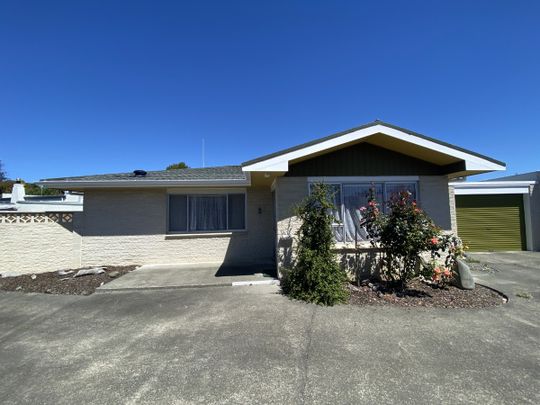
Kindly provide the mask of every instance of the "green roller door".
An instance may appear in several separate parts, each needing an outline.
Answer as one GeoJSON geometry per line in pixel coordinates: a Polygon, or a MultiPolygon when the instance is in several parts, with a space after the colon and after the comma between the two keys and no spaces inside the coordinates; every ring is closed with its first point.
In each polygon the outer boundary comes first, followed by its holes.
{"type": "Polygon", "coordinates": [[[523,203],[523,198],[521,194],[511,195],[456,195],[456,203],[458,234],[471,251],[477,251],[526,250],[523,203]]]}

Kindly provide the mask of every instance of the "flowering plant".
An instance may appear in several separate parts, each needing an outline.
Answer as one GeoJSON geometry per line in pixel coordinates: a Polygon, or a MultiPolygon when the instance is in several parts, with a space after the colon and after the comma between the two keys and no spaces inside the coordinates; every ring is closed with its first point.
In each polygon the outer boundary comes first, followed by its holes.
{"type": "Polygon", "coordinates": [[[384,278],[401,284],[401,288],[405,287],[407,282],[418,275],[420,270],[420,254],[427,251],[435,252],[435,246],[439,245],[441,237],[440,230],[423,210],[418,207],[416,202],[411,197],[411,192],[403,191],[392,197],[387,203],[389,213],[385,214],[380,211],[374,197],[374,190],[371,190],[370,196],[363,223],[373,245],[382,248],[384,255],[384,265],[381,273],[384,278]]]}

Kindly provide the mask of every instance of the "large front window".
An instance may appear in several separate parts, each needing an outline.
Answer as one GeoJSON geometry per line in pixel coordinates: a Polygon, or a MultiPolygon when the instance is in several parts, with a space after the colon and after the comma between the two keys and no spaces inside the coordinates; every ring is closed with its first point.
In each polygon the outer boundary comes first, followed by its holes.
{"type": "Polygon", "coordinates": [[[230,193],[228,194],[198,194],[187,194],[169,195],[169,232],[205,232],[235,230],[241,230],[245,229],[245,193],[230,193]]]}
{"type": "MultiPolygon", "coordinates": [[[[327,183],[331,194],[331,198],[336,208],[332,213],[335,219],[333,226],[333,230],[334,236],[337,242],[351,242],[367,240],[367,234],[365,230],[361,225],[362,215],[361,208],[367,206],[370,193],[370,189],[374,189],[376,199],[381,205],[381,209],[386,210],[383,203],[402,191],[410,191],[413,199],[417,199],[417,182],[377,182],[375,183],[327,183]]],[[[312,189],[314,182],[310,186],[310,190],[312,189]]]]}

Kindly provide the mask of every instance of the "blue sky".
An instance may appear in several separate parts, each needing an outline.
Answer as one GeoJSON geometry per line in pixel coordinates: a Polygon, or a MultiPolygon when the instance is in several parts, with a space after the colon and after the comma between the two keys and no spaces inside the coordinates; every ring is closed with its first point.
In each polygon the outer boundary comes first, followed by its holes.
{"type": "Polygon", "coordinates": [[[138,168],[157,170],[182,159],[195,168],[201,165],[201,139],[206,139],[206,166],[239,163],[273,151],[379,119],[506,161],[509,174],[540,169],[540,1],[497,1],[236,1],[148,2],[76,1],[4,1],[0,2],[0,156],[10,177],[31,181],[48,177],[129,171],[138,168]]]}

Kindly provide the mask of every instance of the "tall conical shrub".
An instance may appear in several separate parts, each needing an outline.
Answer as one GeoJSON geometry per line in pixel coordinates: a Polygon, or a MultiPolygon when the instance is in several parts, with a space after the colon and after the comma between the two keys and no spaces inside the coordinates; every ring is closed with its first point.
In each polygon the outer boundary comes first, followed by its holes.
{"type": "Polygon", "coordinates": [[[283,281],[283,291],[292,298],[323,305],[332,305],[346,301],[348,294],[345,284],[347,279],[346,273],[338,264],[332,250],[334,243],[332,228],[333,218],[331,211],[334,207],[330,198],[330,189],[325,184],[315,184],[310,195],[296,210],[296,214],[302,222],[297,234],[298,241],[295,264],[283,281]]]}

